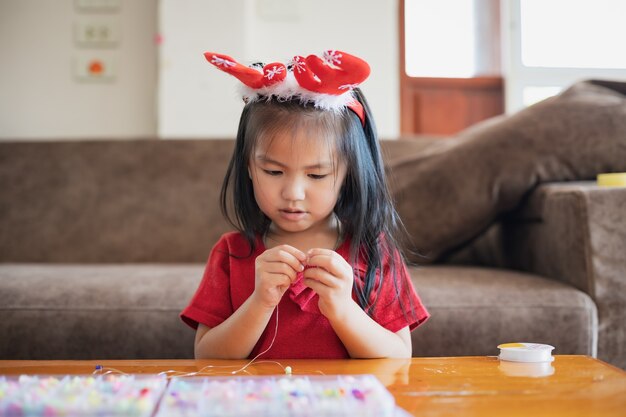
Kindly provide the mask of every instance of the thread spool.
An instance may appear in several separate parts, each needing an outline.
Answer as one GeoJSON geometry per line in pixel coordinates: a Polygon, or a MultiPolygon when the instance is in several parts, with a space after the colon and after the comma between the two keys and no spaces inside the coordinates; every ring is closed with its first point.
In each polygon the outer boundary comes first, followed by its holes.
{"type": "Polygon", "coordinates": [[[553,367],[551,362],[515,362],[503,360],[499,362],[498,369],[507,376],[512,377],[530,377],[535,378],[551,376],[555,373],[555,368],[553,367]]]}
{"type": "Polygon", "coordinates": [[[621,173],[606,173],[597,175],[597,183],[599,186],[610,187],[626,187],[626,171],[621,173]]]}
{"type": "Polygon", "coordinates": [[[554,358],[551,353],[554,347],[550,345],[524,342],[520,342],[518,343],[509,343],[501,344],[497,347],[500,349],[499,359],[502,361],[535,363],[546,362],[552,362],[554,358]]]}

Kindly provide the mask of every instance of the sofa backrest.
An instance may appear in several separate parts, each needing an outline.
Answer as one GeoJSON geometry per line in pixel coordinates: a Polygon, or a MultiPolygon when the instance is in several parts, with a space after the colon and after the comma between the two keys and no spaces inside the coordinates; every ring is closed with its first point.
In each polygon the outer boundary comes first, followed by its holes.
{"type": "Polygon", "coordinates": [[[111,262],[204,262],[217,237],[231,228],[221,215],[218,203],[221,183],[234,145],[232,140],[192,141],[130,140],[104,141],[0,143],[0,262],[75,262],[88,263],[111,262]]]}
{"type": "MultiPolygon", "coordinates": [[[[232,228],[222,216],[219,205],[220,188],[234,145],[234,140],[123,140],[28,142],[0,142],[0,262],[110,263],[153,262],[185,263],[190,262],[204,262],[219,236],[232,228]]],[[[405,155],[414,145],[404,141],[383,141],[384,154],[387,159],[405,155]]]]}

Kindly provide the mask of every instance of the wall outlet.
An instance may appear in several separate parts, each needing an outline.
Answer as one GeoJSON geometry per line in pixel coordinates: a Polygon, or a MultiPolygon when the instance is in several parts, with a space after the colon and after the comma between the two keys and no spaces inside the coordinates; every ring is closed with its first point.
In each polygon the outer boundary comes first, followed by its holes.
{"type": "Polygon", "coordinates": [[[74,34],[76,45],[83,47],[114,47],[118,45],[120,41],[120,31],[119,26],[112,21],[106,21],[81,21],[76,23],[74,34]]]}
{"type": "Polygon", "coordinates": [[[115,80],[115,66],[112,58],[101,56],[80,56],[75,59],[75,66],[74,73],[77,80],[85,82],[110,82],[115,80]]]}

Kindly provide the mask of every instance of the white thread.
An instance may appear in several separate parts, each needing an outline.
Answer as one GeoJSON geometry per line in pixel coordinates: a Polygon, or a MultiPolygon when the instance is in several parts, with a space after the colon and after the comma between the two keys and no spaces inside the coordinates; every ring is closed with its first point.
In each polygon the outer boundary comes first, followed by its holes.
{"type": "MultiPolygon", "coordinates": [[[[238,365],[208,365],[195,372],[181,372],[183,371],[170,370],[159,372],[158,375],[164,375],[168,378],[177,377],[185,377],[196,376],[211,375],[211,373],[206,373],[205,370],[212,368],[232,368],[238,365]]],[[[241,372],[247,372],[246,369],[251,365],[262,355],[268,352],[272,347],[277,336],[278,326],[278,321],[279,309],[277,304],[276,309],[276,317],[275,332],[269,347],[262,352],[258,354],[251,360],[241,368],[230,372],[231,376],[241,372]]],[[[94,374],[105,375],[114,373],[118,374],[127,375],[129,374],[114,368],[100,366],[92,373],[94,374]]],[[[279,362],[266,360],[268,361],[258,361],[257,364],[264,363],[273,363],[278,364],[286,373],[286,368],[279,362]]]]}
{"type": "Polygon", "coordinates": [[[104,367],[101,365],[97,365],[96,369],[92,372],[93,375],[97,375],[95,374],[102,375],[115,374],[126,375],[130,375],[118,369],[117,369],[109,367],[104,367]]]}
{"type": "MultiPolygon", "coordinates": [[[[173,370],[163,371],[158,374],[161,375],[165,375],[169,378],[174,377],[207,376],[214,374],[206,371],[207,369],[218,368],[233,368],[238,366],[236,365],[208,365],[195,372],[185,372],[173,370]]],[[[278,318],[279,310],[277,305],[276,308],[276,319],[275,332],[269,347],[265,350],[257,355],[249,362],[239,369],[230,372],[231,376],[241,372],[249,373],[245,370],[251,365],[262,355],[269,351],[272,347],[277,336],[278,324],[278,318]]],[[[281,363],[274,361],[258,361],[257,364],[264,363],[274,363],[280,366],[285,372],[285,368],[281,363]]]]}
{"type": "Polygon", "coordinates": [[[271,349],[273,345],[277,335],[278,327],[278,319],[279,309],[277,304],[276,309],[276,319],[275,332],[269,347],[265,350],[257,355],[247,364],[240,369],[235,371],[231,372],[233,375],[242,371],[243,371],[254,362],[257,358],[266,353],[271,349]]]}

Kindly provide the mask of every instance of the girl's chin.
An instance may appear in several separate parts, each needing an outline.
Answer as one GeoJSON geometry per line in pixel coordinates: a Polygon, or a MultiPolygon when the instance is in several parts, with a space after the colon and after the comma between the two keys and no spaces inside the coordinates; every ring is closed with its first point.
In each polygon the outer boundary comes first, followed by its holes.
{"type": "Polygon", "coordinates": [[[272,224],[271,228],[275,229],[279,232],[293,233],[297,233],[306,231],[310,229],[314,226],[308,219],[293,220],[287,219],[281,216],[278,216],[271,219],[272,220],[272,224]]]}
{"type": "Polygon", "coordinates": [[[294,233],[303,232],[309,229],[309,225],[300,223],[279,221],[273,221],[274,228],[278,231],[290,233],[294,233]]]}

